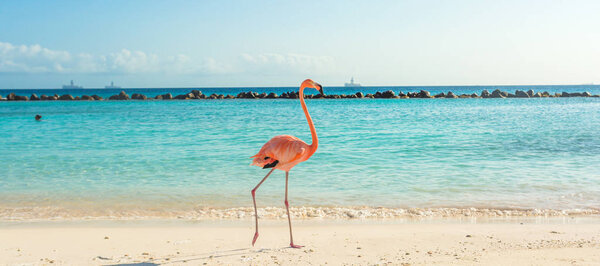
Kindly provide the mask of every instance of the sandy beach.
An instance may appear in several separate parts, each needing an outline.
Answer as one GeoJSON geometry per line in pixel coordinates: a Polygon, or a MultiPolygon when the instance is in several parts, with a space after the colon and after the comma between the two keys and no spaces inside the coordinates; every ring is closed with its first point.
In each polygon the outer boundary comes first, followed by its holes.
{"type": "Polygon", "coordinates": [[[372,264],[411,265],[442,264],[465,265],[481,264],[490,265],[587,265],[600,264],[600,219],[592,217],[568,217],[546,218],[537,217],[480,221],[476,219],[382,220],[307,220],[295,222],[294,233],[296,242],[306,246],[300,249],[287,248],[289,241],[286,220],[261,220],[260,236],[254,248],[250,243],[254,228],[252,221],[217,220],[198,222],[170,221],[113,221],[6,223],[0,228],[0,262],[4,265],[102,265],[121,264],[144,265],[218,265],[222,264],[261,265],[317,265],[372,264]]]}

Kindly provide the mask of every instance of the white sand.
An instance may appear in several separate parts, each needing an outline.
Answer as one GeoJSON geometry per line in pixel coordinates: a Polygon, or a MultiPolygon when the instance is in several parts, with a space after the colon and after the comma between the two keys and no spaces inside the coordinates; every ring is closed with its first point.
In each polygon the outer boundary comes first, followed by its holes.
{"type": "Polygon", "coordinates": [[[251,265],[280,264],[290,265],[307,264],[370,264],[417,265],[426,264],[545,265],[600,265],[600,218],[565,218],[543,219],[538,218],[478,223],[437,219],[424,221],[374,220],[354,222],[330,220],[314,221],[296,221],[294,234],[297,244],[306,245],[301,249],[286,248],[289,244],[287,220],[270,220],[263,221],[256,247],[252,247],[253,221],[219,221],[194,223],[177,221],[169,222],[89,222],[5,223],[0,226],[0,263],[10,265],[82,265],[143,263],[158,264],[190,265],[241,264],[251,265]]]}

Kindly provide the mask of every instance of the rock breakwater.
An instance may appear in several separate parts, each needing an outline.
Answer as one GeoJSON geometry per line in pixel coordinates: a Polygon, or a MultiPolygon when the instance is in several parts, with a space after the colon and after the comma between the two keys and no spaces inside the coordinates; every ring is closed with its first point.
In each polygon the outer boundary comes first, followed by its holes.
{"type": "MultiPolygon", "coordinates": [[[[409,99],[413,98],[422,99],[438,99],[443,98],[447,99],[472,98],[550,98],[583,97],[600,97],[600,95],[593,95],[589,92],[574,92],[550,93],[546,91],[540,92],[517,90],[513,93],[502,91],[497,89],[490,93],[488,90],[484,90],[479,94],[475,93],[469,94],[456,94],[451,91],[445,93],[443,92],[432,96],[429,91],[422,90],[418,92],[410,92],[404,93],[400,91],[397,93],[391,90],[373,93],[356,92],[355,94],[330,94],[304,95],[308,99],[360,99],[369,98],[373,99],[377,98],[386,99],[409,99]]],[[[215,99],[217,100],[228,99],[298,99],[299,95],[296,91],[285,92],[280,95],[274,92],[268,93],[260,93],[251,91],[245,92],[241,92],[236,95],[212,94],[207,96],[198,90],[192,90],[188,93],[173,96],[171,93],[162,94],[154,97],[149,97],[143,94],[135,93],[130,96],[123,90],[118,94],[108,97],[108,100],[195,100],[215,99]]],[[[87,95],[75,96],[68,94],[59,95],[55,94],[50,96],[43,94],[39,96],[35,93],[30,96],[18,95],[14,93],[9,93],[4,99],[0,94],[0,101],[53,101],[57,100],[66,101],[76,101],[80,100],[91,101],[99,101],[104,99],[97,95],[87,95]]]]}

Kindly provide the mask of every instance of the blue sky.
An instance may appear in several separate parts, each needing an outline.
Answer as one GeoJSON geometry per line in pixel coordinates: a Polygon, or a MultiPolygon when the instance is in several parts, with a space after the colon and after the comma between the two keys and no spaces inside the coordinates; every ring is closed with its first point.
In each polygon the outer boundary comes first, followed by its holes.
{"type": "Polygon", "coordinates": [[[0,1],[0,88],[46,88],[59,87],[72,79],[86,87],[101,87],[112,81],[124,87],[283,86],[294,86],[306,78],[312,78],[327,86],[341,85],[352,77],[366,85],[432,85],[563,84],[600,83],[600,1],[295,1],[5,1],[0,1]]]}

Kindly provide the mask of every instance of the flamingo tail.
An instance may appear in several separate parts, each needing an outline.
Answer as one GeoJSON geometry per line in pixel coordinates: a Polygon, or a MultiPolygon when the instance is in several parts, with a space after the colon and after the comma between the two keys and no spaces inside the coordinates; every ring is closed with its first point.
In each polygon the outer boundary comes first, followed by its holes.
{"type": "Polygon", "coordinates": [[[279,161],[274,158],[259,153],[249,158],[254,158],[251,164],[249,165],[253,165],[261,167],[264,169],[268,168],[272,168],[276,166],[279,162],[279,161]]]}

